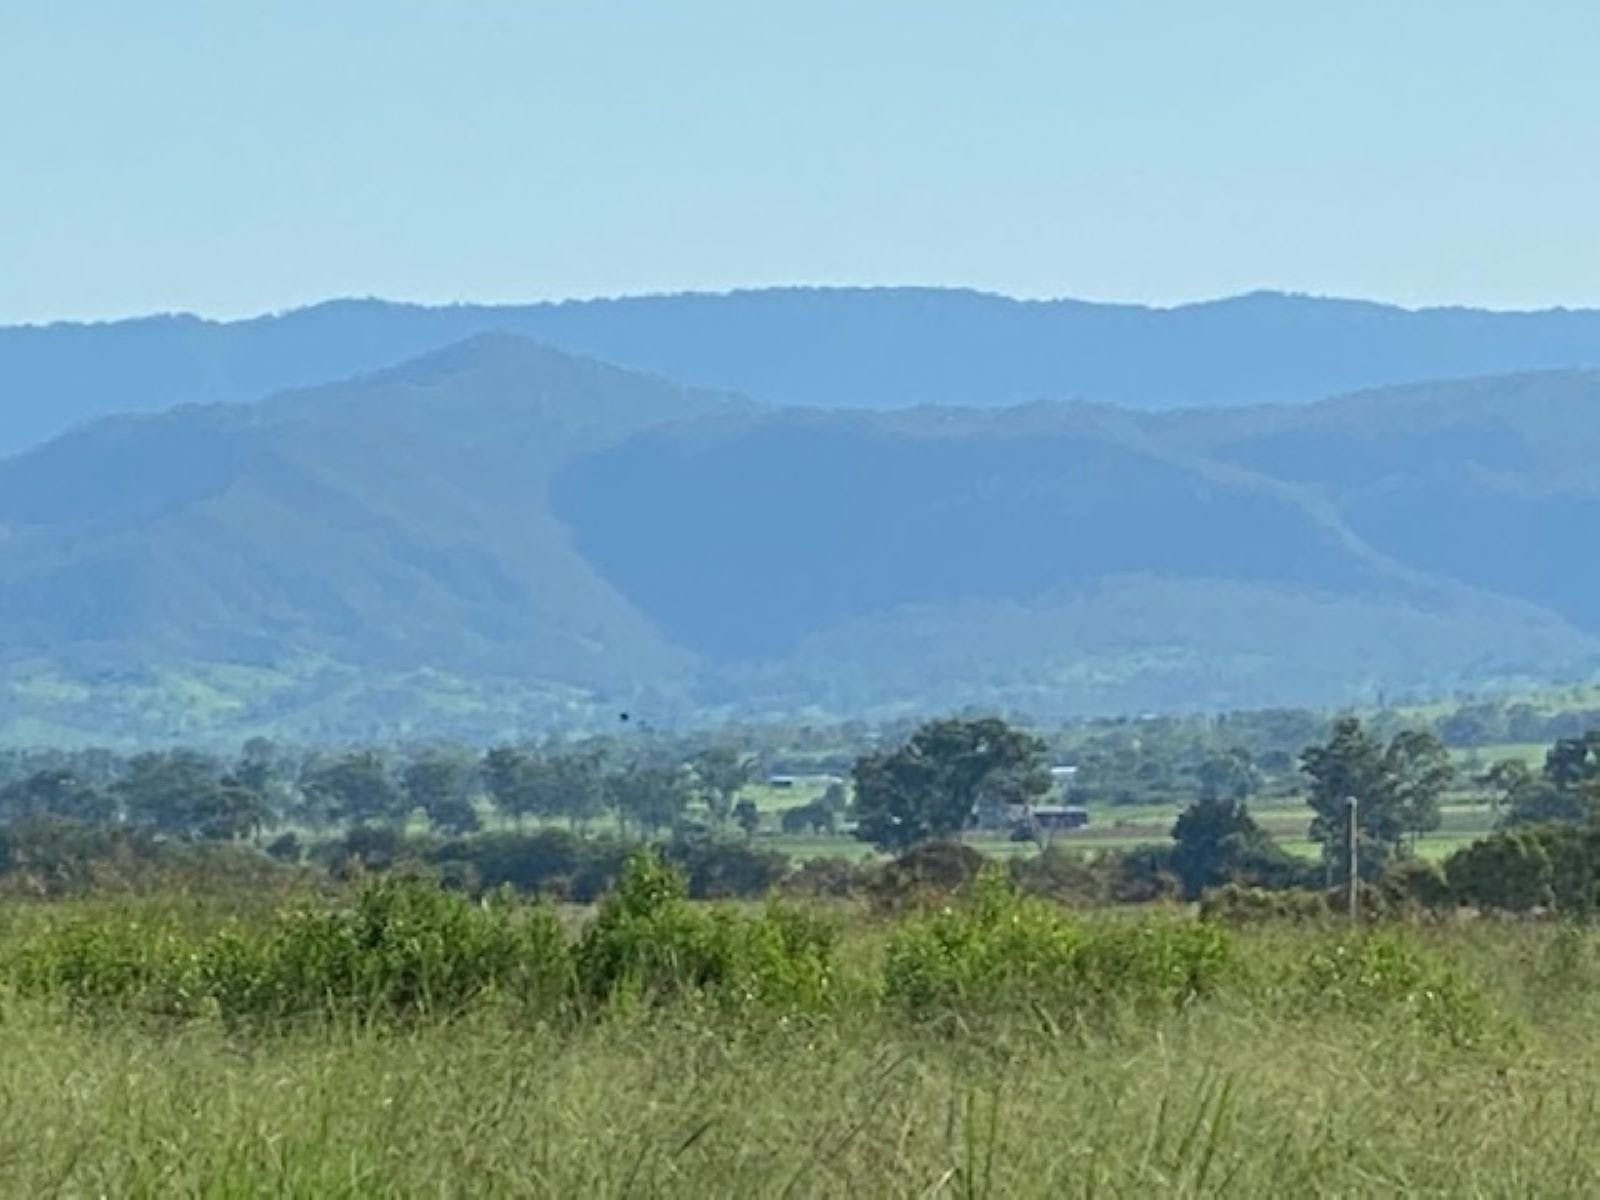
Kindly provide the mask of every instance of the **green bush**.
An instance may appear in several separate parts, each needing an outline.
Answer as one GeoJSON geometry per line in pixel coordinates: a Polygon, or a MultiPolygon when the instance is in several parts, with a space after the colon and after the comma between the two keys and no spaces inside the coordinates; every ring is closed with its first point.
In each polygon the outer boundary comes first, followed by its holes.
{"type": "Polygon", "coordinates": [[[349,909],[302,908],[283,913],[260,935],[228,930],[206,943],[199,955],[201,991],[229,1018],[283,1018],[311,1014],[402,1019],[455,1014],[482,997],[493,995],[531,1011],[550,1013],[562,1007],[571,991],[570,954],[554,914],[544,907],[512,904],[501,897],[483,905],[419,879],[381,878],[364,886],[349,909]]]}
{"type": "Polygon", "coordinates": [[[4,964],[7,980],[21,993],[61,999],[78,1008],[132,1007],[150,1010],[170,1010],[177,1004],[181,1014],[189,1007],[179,1003],[181,998],[194,992],[195,944],[180,931],[163,923],[108,919],[103,913],[73,919],[48,929],[11,947],[4,964]]]}
{"type": "Polygon", "coordinates": [[[780,890],[785,894],[802,897],[847,898],[861,893],[875,876],[874,869],[869,865],[834,855],[807,859],[792,870],[780,883],[780,890]]]}
{"type": "Polygon", "coordinates": [[[984,868],[985,860],[981,853],[960,842],[936,840],[920,844],[880,868],[867,887],[868,894],[875,906],[887,912],[939,902],[970,885],[984,868]]]}
{"type": "Polygon", "coordinates": [[[1480,990],[1445,964],[1424,952],[1399,930],[1389,929],[1337,940],[1305,957],[1296,967],[1299,1002],[1312,1014],[1332,1011],[1391,1022],[1399,1017],[1457,1046],[1478,1045],[1490,1036],[1498,1023],[1480,990]]]}
{"type": "Polygon", "coordinates": [[[1177,1005],[1211,988],[1229,964],[1229,935],[1213,926],[1175,921],[1085,923],[1049,903],[1021,896],[998,869],[989,869],[979,879],[972,895],[963,903],[905,923],[892,935],[884,962],[887,998],[916,1016],[967,1010],[1034,1008],[1073,1010],[1119,1003],[1177,1005]]]}
{"type": "Polygon", "coordinates": [[[1390,865],[1378,882],[1377,890],[1387,911],[1394,913],[1420,913],[1443,914],[1456,907],[1456,898],[1441,868],[1436,864],[1417,859],[1404,859],[1390,865]]]}
{"type": "Polygon", "coordinates": [[[554,916],[547,909],[499,904],[479,905],[422,880],[393,877],[365,883],[348,908],[298,907],[281,912],[260,928],[229,927],[203,937],[135,920],[116,922],[100,916],[49,929],[24,944],[5,965],[12,983],[25,992],[60,997],[77,1006],[122,1008],[179,1017],[212,1012],[231,1022],[320,1015],[371,1020],[453,1015],[478,998],[492,993],[544,1012],[560,1007],[570,993],[570,956],[554,916]]]}
{"type": "Polygon", "coordinates": [[[1445,874],[1452,890],[1460,901],[1486,911],[1524,912],[1552,906],[1555,899],[1553,890],[1554,874],[1550,857],[1536,834],[1531,832],[1497,833],[1466,846],[1449,856],[1444,865],[1445,874]]]}
{"type": "Polygon", "coordinates": [[[1565,915],[1581,918],[1591,918],[1600,904],[1600,828],[1551,825],[1524,831],[1524,835],[1537,840],[1550,863],[1550,890],[1553,907],[1565,915]]]}
{"type": "Polygon", "coordinates": [[[730,841],[707,836],[680,836],[662,847],[663,856],[682,870],[686,880],[687,894],[694,899],[751,898],[765,896],[788,872],[791,860],[783,853],[753,847],[741,841],[730,841]]]}
{"type": "Polygon", "coordinates": [[[1113,880],[1120,870],[1120,856],[1088,853],[1053,842],[1037,854],[1013,859],[1007,864],[1013,880],[1021,892],[1069,905],[1090,906],[1106,903],[1112,890],[1113,880]]]}
{"type": "Polygon", "coordinates": [[[1326,895],[1320,892],[1297,888],[1274,890],[1237,883],[1230,883],[1206,892],[1201,899],[1198,916],[1202,922],[1236,928],[1283,922],[1294,923],[1317,923],[1327,921],[1332,915],[1326,895]]]}
{"type": "Polygon", "coordinates": [[[584,838],[560,829],[546,829],[531,833],[504,832],[480,834],[447,842],[430,852],[429,861],[437,865],[460,864],[456,869],[470,868],[473,889],[493,890],[507,884],[522,892],[582,903],[592,902],[614,883],[629,852],[626,845],[613,837],[584,838]]]}
{"type": "Polygon", "coordinates": [[[827,1004],[832,990],[835,933],[829,924],[805,914],[774,906],[754,920],[689,902],[683,873],[651,851],[638,851],[629,859],[615,889],[603,899],[598,915],[574,949],[580,994],[591,1004],[654,1003],[690,995],[725,1004],[814,1010],[827,1004]]]}

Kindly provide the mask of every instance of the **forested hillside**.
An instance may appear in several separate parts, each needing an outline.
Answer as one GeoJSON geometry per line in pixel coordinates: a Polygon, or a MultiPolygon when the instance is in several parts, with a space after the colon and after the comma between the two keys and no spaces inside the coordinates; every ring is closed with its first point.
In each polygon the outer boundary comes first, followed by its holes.
{"type": "Polygon", "coordinates": [[[104,421],[0,466],[0,621],[8,632],[0,656],[11,685],[5,724],[37,721],[41,735],[93,713],[103,730],[182,730],[188,722],[275,722],[289,713],[315,728],[348,729],[365,714],[423,719],[441,704],[498,705],[493,680],[514,681],[517,712],[533,720],[560,719],[571,697],[599,687],[626,696],[638,681],[681,689],[692,658],[664,641],[575,554],[544,501],[548,475],[558,462],[648,424],[738,405],[503,337],[485,337],[349,385],[290,394],[258,406],[216,406],[104,421]]]}
{"type": "Polygon", "coordinates": [[[1362,387],[1548,368],[1600,366],[1600,312],[1497,313],[1464,309],[1407,310],[1370,303],[1265,293],[1165,309],[1064,300],[1024,301],[964,290],[916,288],[792,289],[692,294],[515,306],[418,307],[371,300],[345,301],[234,323],[172,315],[104,324],[0,328],[0,456],[32,446],[91,417],[191,403],[245,400],[379,370],[479,333],[501,331],[530,336],[562,349],[693,385],[732,390],[778,406],[894,408],[925,404],[1000,407],[1038,400],[1080,399],[1152,408],[1309,401],[1362,387]]]}
{"type": "Polygon", "coordinates": [[[1041,403],[1007,410],[791,411],[671,384],[500,335],[479,337],[394,369],[253,404],[196,407],[102,421],[0,464],[0,731],[41,740],[218,734],[260,728],[326,736],[428,729],[495,736],[509,729],[613,720],[624,709],[664,722],[713,713],[898,713],[977,704],[1050,715],[1315,703],[1583,675],[1600,662],[1600,578],[1584,551],[1600,513],[1593,473],[1600,375],[1564,372],[1373,392],[1312,405],[1145,414],[1104,406],[1041,403]]]}

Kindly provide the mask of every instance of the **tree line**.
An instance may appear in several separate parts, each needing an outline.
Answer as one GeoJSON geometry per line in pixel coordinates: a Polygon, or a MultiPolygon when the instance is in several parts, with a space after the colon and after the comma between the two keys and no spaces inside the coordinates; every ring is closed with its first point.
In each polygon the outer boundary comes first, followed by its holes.
{"type": "MultiPolygon", "coordinates": [[[[184,842],[260,842],[275,857],[299,862],[315,841],[331,865],[342,856],[380,867],[410,858],[468,877],[539,887],[539,879],[601,879],[633,841],[672,841],[682,866],[698,862],[709,894],[737,875],[742,890],[783,875],[783,865],[746,856],[711,866],[705,847],[748,842],[763,819],[747,792],[767,769],[760,754],[727,739],[694,744],[612,739],[534,746],[418,748],[402,754],[367,747],[297,754],[258,738],[227,758],[183,747],[119,757],[101,752],[11,758],[0,791],[0,821],[9,847],[21,846],[28,828],[51,822],[184,842]],[[511,865],[518,854],[545,856],[549,870],[511,865]],[[574,847],[603,839],[608,851],[596,857],[574,847]]],[[[1167,843],[1102,854],[1098,870],[1121,881],[1109,889],[1120,897],[1189,896],[1229,883],[1275,888],[1322,886],[1344,877],[1346,801],[1357,799],[1359,862],[1364,878],[1376,879],[1415,863],[1417,840],[1440,826],[1443,796],[1458,784],[1477,787],[1492,798],[1504,833],[1487,853],[1533,861],[1528,877],[1542,880],[1570,848],[1516,832],[1553,825],[1600,827],[1600,731],[1556,740],[1539,768],[1511,759],[1462,775],[1434,729],[1383,727],[1343,716],[1292,760],[1319,860],[1312,863],[1283,851],[1250,811],[1269,774],[1245,746],[1208,749],[1191,771],[1191,790],[1167,843]]],[[[1031,809],[1052,797],[1051,740],[997,717],[952,717],[925,722],[897,741],[867,739],[849,767],[850,787],[835,782],[820,799],[790,807],[779,820],[785,832],[833,830],[898,856],[927,843],[959,839],[976,824],[1014,823],[1025,831],[1031,809]]]]}

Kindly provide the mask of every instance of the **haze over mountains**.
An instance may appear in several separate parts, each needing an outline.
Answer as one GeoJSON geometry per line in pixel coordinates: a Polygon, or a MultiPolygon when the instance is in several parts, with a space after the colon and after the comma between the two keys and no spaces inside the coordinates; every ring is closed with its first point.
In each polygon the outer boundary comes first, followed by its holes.
{"type": "Polygon", "coordinates": [[[1043,399],[1081,399],[1146,408],[1305,402],[1370,386],[1554,368],[1600,367],[1600,312],[1495,313],[1468,309],[1406,310],[1372,303],[1264,293],[1172,308],[1014,299],[971,291],[921,288],[789,289],[510,306],[423,307],[371,301],[343,301],[235,323],[175,315],[117,322],[0,328],[0,456],[26,448],[92,417],[193,403],[245,400],[379,370],[486,331],[518,333],[580,355],[781,406],[883,408],[928,404],[1000,407],[1043,399]]]}
{"type": "Polygon", "coordinates": [[[16,448],[90,411],[121,410],[0,462],[0,735],[43,740],[231,736],[263,729],[317,737],[411,730],[479,736],[604,720],[625,707],[666,722],[708,714],[883,713],[977,705],[1053,715],[1313,703],[1585,674],[1600,664],[1600,565],[1589,551],[1600,515],[1600,371],[1538,369],[1600,360],[1600,315],[1429,313],[1263,295],[1176,311],[1022,303],[963,292],[766,292],[497,310],[342,304],[235,326],[176,320],[0,331],[0,426],[16,448]],[[1409,384],[1310,402],[1348,383],[1511,366],[1518,374],[1409,384]],[[563,348],[475,328],[522,323],[563,348]],[[568,353],[574,343],[654,375],[568,353]],[[234,402],[286,383],[297,388],[251,403],[234,402]]]}

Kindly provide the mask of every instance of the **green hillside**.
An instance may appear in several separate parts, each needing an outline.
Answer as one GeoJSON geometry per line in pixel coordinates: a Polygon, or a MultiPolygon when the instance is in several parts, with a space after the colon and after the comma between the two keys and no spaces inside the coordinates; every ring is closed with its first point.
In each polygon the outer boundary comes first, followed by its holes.
{"type": "Polygon", "coordinates": [[[666,723],[706,714],[884,714],[978,705],[1049,715],[1345,702],[1421,691],[1578,677],[1600,662],[1600,588],[1583,547],[1600,511],[1587,473],[1597,376],[1564,373],[1367,394],[1304,408],[1223,410],[1164,417],[1043,403],[999,412],[926,408],[887,413],[774,410],[579,359],[516,338],[490,335],[361,380],[282,395],[254,405],[195,407],[99,422],[0,466],[0,735],[50,741],[230,736],[261,729],[331,738],[429,730],[475,736],[613,721],[621,710],[666,723]]]}
{"type": "Polygon", "coordinates": [[[544,714],[595,692],[625,699],[644,687],[682,688],[692,658],[663,639],[574,552],[544,500],[554,465],[653,422],[724,409],[737,403],[560,355],[514,339],[488,338],[352,384],[292,394],[258,406],[196,408],[103,422],[0,467],[0,613],[7,701],[0,729],[39,721],[50,727],[164,732],[208,716],[219,725],[310,721],[329,730],[361,728],[373,713],[388,722],[462,702],[464,681],[514,693],[498,710],[544,714]]]}

